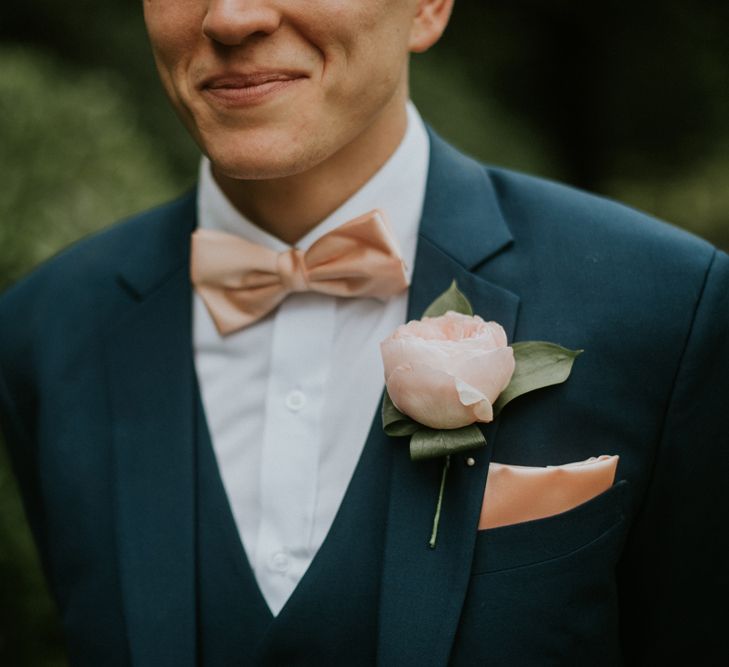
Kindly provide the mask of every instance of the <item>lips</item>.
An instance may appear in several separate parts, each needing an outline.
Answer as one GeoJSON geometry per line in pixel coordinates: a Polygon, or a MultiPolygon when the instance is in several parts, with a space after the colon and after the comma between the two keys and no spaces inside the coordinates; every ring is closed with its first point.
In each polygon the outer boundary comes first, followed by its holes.
{"type": "Polygon", "coordinates": [[[217,89],[222,88],[237,88],[252,87],[276,81],[286,81],[305,77],[304,73],[284,70],[272,70],[270,71],[258,71],[243,73],[233,72],[214,75],[204,80],[202,84],[203,88],[217,89]]]}
{"type": "Polygon", "coordinates": [[[269,70],[267,71],[241,72],[228,72],[211,76],[204,80],[200,86],[201,91],[210,98],[227,106],[243,106],[257,103],[262,101],[266,98],[306,79],[306,75],[300,72],[279,70],[269,70]]]}

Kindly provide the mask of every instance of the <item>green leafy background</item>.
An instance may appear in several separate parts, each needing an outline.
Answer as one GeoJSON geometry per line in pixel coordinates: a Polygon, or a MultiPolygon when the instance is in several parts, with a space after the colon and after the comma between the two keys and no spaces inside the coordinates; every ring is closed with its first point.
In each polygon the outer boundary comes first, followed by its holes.
{"type": "MultiPolygon", "coordinates": [[[[586,3],[575,0],[458,0],[453,22],[437,49],[413,61],[412,94],[426,119],[450,141],[483,160],[562,180],[627,202],[701,234],[725,249],[729,244],[729,4],[707,0],[586,3]]],[[[6,0],[0,8],[0,290],[64,245],[116,220],[174,196],[194,183],[198,154],[167,105],[157,83],[143,27],[140,0],[78,0],[68,4],[55,0],[6,0]]],[[[0,665],[65,665],[57,618],[49,600],[22,515],[16,489],[0,447],[0,665]]]]}

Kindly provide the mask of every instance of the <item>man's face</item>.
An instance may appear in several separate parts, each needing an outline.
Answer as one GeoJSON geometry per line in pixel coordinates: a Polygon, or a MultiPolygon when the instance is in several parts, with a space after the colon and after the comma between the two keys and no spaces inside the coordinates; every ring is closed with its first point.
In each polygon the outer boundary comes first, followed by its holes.
{"type": "Polygon", "coordinates": [[[401,113],[407,90],[407,66],[421,0],[145,0],[145,18],[159,72],[169,97],[193,137],[223,175],[234,178],[251,179],[283,177],[308,170],[383,123],[383,115],[401,113]]]}

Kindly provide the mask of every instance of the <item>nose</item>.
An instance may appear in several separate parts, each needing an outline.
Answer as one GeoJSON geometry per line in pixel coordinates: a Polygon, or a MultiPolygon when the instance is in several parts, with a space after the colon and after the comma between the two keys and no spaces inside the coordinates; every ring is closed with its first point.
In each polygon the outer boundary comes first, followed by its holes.
{"type": "Polygon", "coordinates": [[[281,23],[281,13],[267,0],[209,0],[208,7],[203,23],[203,32],[206,37],[225,46],[236,46],[240,44],[247,38],[255,34],[268,35],[274,33],[281,23]]]}

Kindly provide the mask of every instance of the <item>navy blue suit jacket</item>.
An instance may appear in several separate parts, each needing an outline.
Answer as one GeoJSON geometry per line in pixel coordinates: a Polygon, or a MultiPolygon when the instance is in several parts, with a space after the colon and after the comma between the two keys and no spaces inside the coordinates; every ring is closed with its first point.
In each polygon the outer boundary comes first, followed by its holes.
{"type": "MultiPolygon", "coordinates": [[[[407,448],[394,441],[380,593],[378,656],[382,665],[494,664],[712,664],[726,653],[728,476],[729,464],[729,258],[707,243],[618,204],[548,182],[476,164],[433,136],[428,186],[409,301],[409,317],[417,317],[455,278],[478,314],[503,324],[511,340],[546,340],[585,350],[567,383],[518,398],[485,431],[489,445],[473,467],[454,465],[447,484],[438,549],[427,549],[440,467],[409,462],[407,448]],[[476,530],[489,461],[538,466],[576,461],[600,454],[619,454],[618,483],[607,493],[561,516],[480,532],[476,530]]],[[[194,369],[191,348],[191,290],[188,277],[189,236],[196,223],[193,194],[80,242],[37,270],[0,297],[0,420],[50,585],[60,608],[71,655],[77,664],[181,666],[194,664],[194,596],[192,516],[194,369]]]]}

